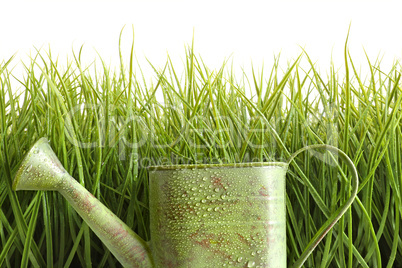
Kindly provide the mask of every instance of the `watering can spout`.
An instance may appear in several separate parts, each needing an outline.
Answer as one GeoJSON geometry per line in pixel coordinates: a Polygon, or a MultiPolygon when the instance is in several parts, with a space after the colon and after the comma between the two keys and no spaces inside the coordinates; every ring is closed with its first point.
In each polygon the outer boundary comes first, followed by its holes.
{"type": "Polygon", "coordinates": [[[41,138],[36,142],[22,162],[13,182],[13,190],[54,190],[60,192],[94,232],[102,241],[124,267],[140,267],[142,268],[153,267],[152,255],[148,244],[135,233],[130,228],[73,178],[66,171],[56,156],[45,138],[41,138]]]}

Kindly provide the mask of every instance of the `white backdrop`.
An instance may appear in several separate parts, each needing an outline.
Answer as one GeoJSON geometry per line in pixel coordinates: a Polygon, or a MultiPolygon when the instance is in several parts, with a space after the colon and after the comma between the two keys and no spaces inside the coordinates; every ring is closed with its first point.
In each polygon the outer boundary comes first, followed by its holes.
{"type": "Polygon", "coordinates": [[[386,70],[394,60],[400,60],[402,53],[402,1],[260,1],[182,1],[178,0],[154,1],[91,1],[87,0],[75,1],[34,1],[3,1],[0,5],[0,61],[6,60],[16,52],[16,60],[12,63],[18,66],[21,59],[26,61],[30,52],[35,53],[35,48],[42,48],[45,53],[50,46],[53,55],[59,55],[61,63],[72,55],[72,48],[76,51],[84,44],[83,54],[85,61],[89,63],[97,57],[96,50],[110,66],[118,65],[118,39],[121,29],[126,25],[123,36],[123,52],[128,62],[132,35],[132,24],[135,32],[135,53],[140,63],[145,66],[145,56],[155,65],[161,67],[165,61],[168,53],[177,66],[181,66],[185,53],[185,45],[190,45],[194,32],[195,50],[210,68],[218,68],[226,58],[231,57],[235,67],[248,69],[252,63],[258,67],[264,62],[265,67],[271,67],[275,55],[281,52],[282,68],[287,68],[287,62],[297,57],[302,51],[300,47],[304,47],[324,75],[329,71],[331,56],[336,66],[342,70],[343,60],[343,50],[349,25],[351,23],[349,46],[355,65],[362,66],[362,73],[367,74],[364,47],[373,63],[378,56],[384,56],[382,67],[386,70]]]}

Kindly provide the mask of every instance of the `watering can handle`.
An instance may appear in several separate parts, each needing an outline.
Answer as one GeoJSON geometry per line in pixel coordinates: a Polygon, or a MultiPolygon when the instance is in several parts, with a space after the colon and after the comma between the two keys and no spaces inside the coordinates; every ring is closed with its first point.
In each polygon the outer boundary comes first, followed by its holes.
{"type": "Polygon", "coordinates": [[[330,216],[324,224],[317,232],[311,240],[305,249],[302,254],[293,266],[294,267],[301,267],[308,257],[323,238],[343,215],[347,210],[353,202],[357,194],[359,182],[358,178],[358,174],[355,166],[350,158],[341,150],[333,146],[321,144],[313,145],[307,146],[299,150],[292,154],[288,161],[288,165],[293,161],[295,157],[304,151],[314,149],[324,149],[331,152],[338,154],[343,161],[345,162],[352,173],[352,179],[353,189],[352,193],[350,197],[341,207],[336,210],[334,214],[330,216]]]}

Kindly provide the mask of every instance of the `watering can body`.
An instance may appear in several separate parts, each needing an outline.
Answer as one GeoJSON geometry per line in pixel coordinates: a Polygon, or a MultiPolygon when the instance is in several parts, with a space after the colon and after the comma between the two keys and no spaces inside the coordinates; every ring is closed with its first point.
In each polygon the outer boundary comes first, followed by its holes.
{"type": "Polygon", "coordinates": [[[287,163],[252,163],[252,164],[155,167],[150,168],[150,201],[152,246],[155,264],[160,267],[286,267],[286,238],[285,177],[287,169],[287,163]]]}
{"type": "MultiPolygon", "coordinates": [[[[13,190],[53,190],[61,193],[124,267],[219,267],[286,267],[286,230],[285,179],[288,163],[279,162],[220,165],[153,167],[149,169],[150,189],[151,243],[145,242],[89,192],[67,173],[53,152],[46,139],[42,138],[36,142],[22,162],[21,166],[17,172],[13,184],[13,190]]],[[[337,211],[336,216],[329,219],[328,228],[321,228],[322,232],[317,233],[296,264],[297,268],[301,265],[319,242],[352,203],[358,187],[357,173],[350,159],[336,148],[326,146],[324,149],[339,153],[353,171],[354,181],[352,197],[337,211]]],[[[293,155],[300,153],[304,148],[293,155]]]]}

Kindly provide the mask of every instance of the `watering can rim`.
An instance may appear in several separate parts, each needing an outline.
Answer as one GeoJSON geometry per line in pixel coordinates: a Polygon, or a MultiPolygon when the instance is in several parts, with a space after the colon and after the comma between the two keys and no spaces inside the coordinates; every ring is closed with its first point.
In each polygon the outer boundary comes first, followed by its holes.
{"type": "Polygon", "coordinates": [[[279,167],[288,168],[289,164],[285,162],[247,162],[245,163],[239,163],[217,164],[194,164],[160,165],[156,165],[146,167],[150,171],[167,171],[171,170],[200,169],[206,169],[229,168],[261,168],[259,167],[266,168],[279,167]]]}

